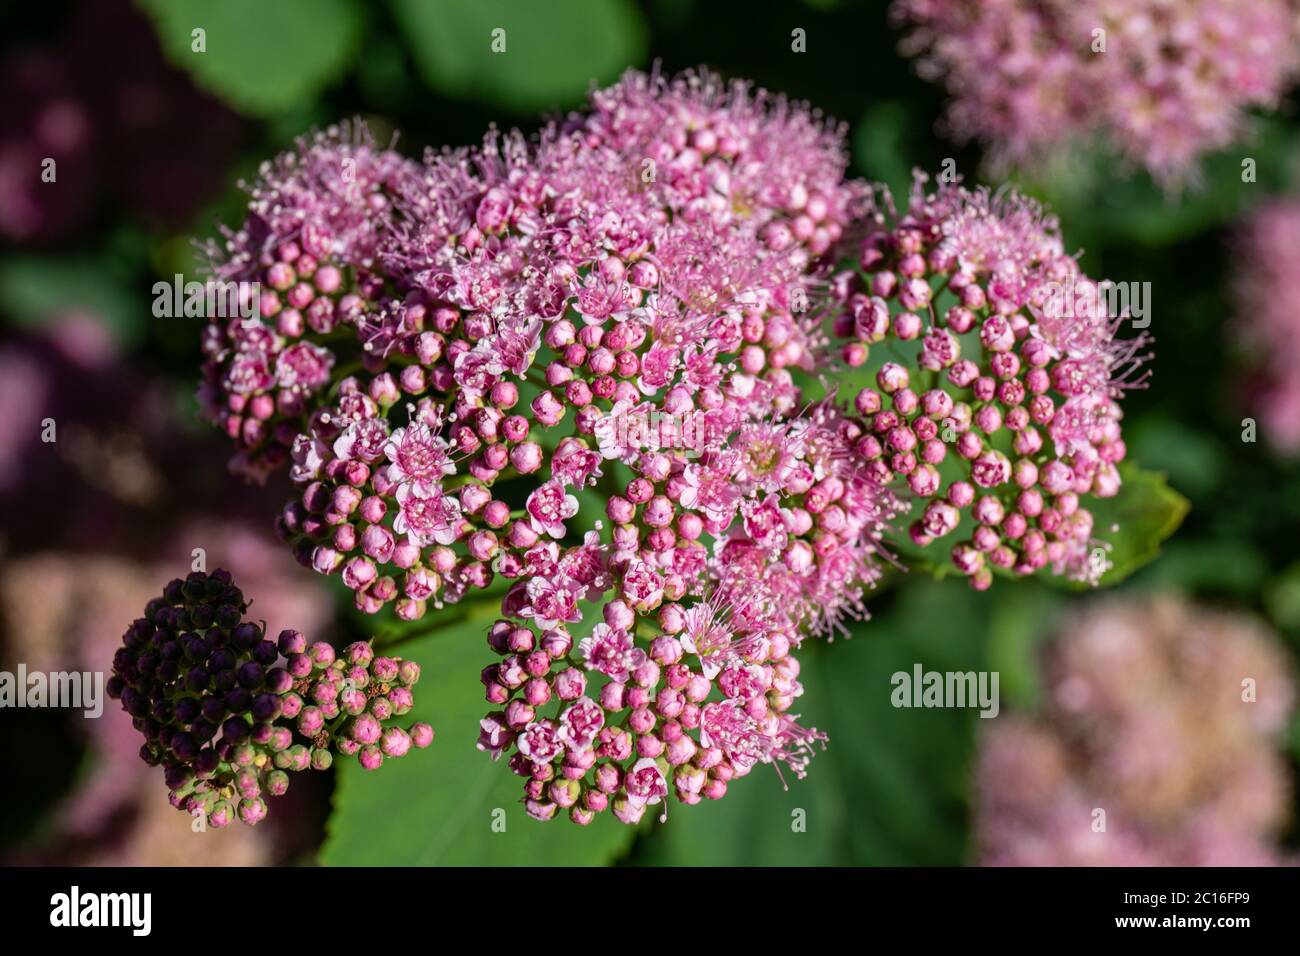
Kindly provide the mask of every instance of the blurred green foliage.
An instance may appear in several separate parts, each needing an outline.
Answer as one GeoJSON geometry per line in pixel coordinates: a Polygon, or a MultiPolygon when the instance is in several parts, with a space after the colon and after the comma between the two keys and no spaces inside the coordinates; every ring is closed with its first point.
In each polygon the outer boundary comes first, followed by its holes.
{"type": "Polygon", "coordinates": [[[324,88],[338,80],[361,52],[366,7],[349,0],[224,0],[218,4],[201,0],[139,0],[153,18],[159,38],[168,59],[191,75],[196,85],[216,95],[240,112],[257,117],[273,117],[320,95],[324,88]]]}
{"type": "Polygon", "coordinates": [[[643,61],[646,49],[645,24],[631,0],[550,0],[546,4],[523,0],[454,0],[433,4],[419,0],[393,0],[393,9],[427,84],[445,93],[519,111],[548,110],[578,105],[592,82],[611,82],[630,64],[643,61]]]}

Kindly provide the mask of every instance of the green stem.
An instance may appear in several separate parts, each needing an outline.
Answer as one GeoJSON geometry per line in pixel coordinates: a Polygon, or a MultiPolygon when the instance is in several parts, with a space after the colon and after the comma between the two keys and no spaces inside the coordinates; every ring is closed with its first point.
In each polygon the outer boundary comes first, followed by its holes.
{"type": "Polygon", "coordinates": [[[486,610],[494,613],[499,609],[502,593],[497,593],[470,600],[463,601],[453,606],[457,610],[453,613],[435,612],[427,625],[410,631],[378,635],[371,639],[376,647],[381,647],[386,651],[416,640],[434,635],[440,630],[465,622],[477,616],[479,612],[486,610]]]}

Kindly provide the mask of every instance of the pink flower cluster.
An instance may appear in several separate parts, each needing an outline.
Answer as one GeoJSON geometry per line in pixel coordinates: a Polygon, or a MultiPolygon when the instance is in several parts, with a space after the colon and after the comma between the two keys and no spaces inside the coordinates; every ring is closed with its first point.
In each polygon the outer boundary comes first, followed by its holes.
{"type": "Polygon", "coordinates": [[[843,615],[863,612],[862,593],[878,576],[875,558],[882,527],[901,507],[894,495],[869,481],[852,457],[852,440],[860,431],[831,404],[820,403],[792,421],[746,421],[698,461],[675,460],[659,451],[628,458],[640,472],[624,494],[610,497],[605,511],[613,526],[611,547],[601,546],[596,535],[567,548],[545,540],[524,553],[525,570],[506,596],[502,609],[514,620],[498,620],[488,641],[502,659],[482,672],[488,700],[501,708],[483,719],[479,746],[497,756],[513,748],[509,766],[523,778],[527,810],[541,819],[565,809],[580,824],[607,808],[629,824],[669,793],[687,805],[725,795],[729,781],[760,764],[784,763],[800,778],[821,734],[798,724],[788,711],[802,691],[795,652],[805,632],[830,632],[843,615]],[[599,621],[580,640],[572,636],[590,602],[602,602],[599,621]]]}
{"type": "MultiPolygon", "coordinates": [[[[890,225],[868,187],[847,179],[843,133],[805,106],[694,72],[674,79],[634,73],[592,96],[588,110],[547,126],[534,141],[491,133],[480,148],[431,152],[417,165],[340,132],[318,138],[265,170],[244,228],[229,234],[217,275],[263,282],[262,319],[216,322],[209,328],[207,409],[238,443],[237,467],[258,475],[287,461],[300,491],[277,522],[301,563],[343,578],[360,609],[412,620],[500,580],[506,592],[488,643],[500,657],[482,675],[490,704],[480,744],[523,776],[528,811],[585,823],[607,808],[629,823],[670,794],[686,804],[717,797],[758,763],[784,764],[800,776],[821,733],[801,727],[790,710],[802,691],[795,652],[806,633],[830,634],[865,611],[864,596],[880,576],[885,534],[916,498],[939,500],[938,462],[881,453],[881,440],[930,439],[901,365],[882,370],[894,411],[871,406],[869,389],[849,408],[817,383],[842,358],[860,366],[880,336],[863,311],[901,304],[920,335],[919,285],[930,275],[961,297],[965,325],[989,330],[985,365],[956,361],[957,340],[932,316],[918,375],[953,375],[930,425],[951,419],[983,497],[974,506],[982,525],[958,560],[979,587],[989,583],[985,562],[1077,573],[1089,529],[1077,495],[1114,492],[1119,458],[1115,322],[1030,315],[1050,279],[1077,276],[1051,224],[1026,203],[945,189],[890,225]],[[1012,519],[989,509],[1012,486],[1011,463],[984,435],[999,402],[1026,437],[1017,474],[1041,460],[1043,501],[1012,519]],[[1023,404],[1053,412],[1050,457],[1023,404]],[[833,268],[867,233],[862,277],[833,268]]],[[[949,511],[967,507],[951,485],[949,511]]]]}
{"type": "Polygon", "coordinates": [[[908,30],[902,50],[918,57],[922,75],[944,82],[952,98],[945,121],[954,136],[985,142],[996,165],[1033,163],[1101,133],[1123,157],[1170,185],[1195,175],[1200,154],[1228,145],[1243,132],[1249,108],[1276,106],[1300,68],[1300,12],[1294,0],[1047,0],[895,0],[891,14],[908,30]]]}
{"type": "Polygon", "coordinates": [[[1238,280],[1238,335],[1249,352],[1255,367],[1249,379],[1248,403],[1259,417],[1266,437],[1280,451],[1291,454],[1300,453],[1300,260],[1295,251],[1300,248],[1300,200],[1276,200],[1257,210],[1246,223],[1240,240],[1242,268],[1238,280]]]}
{"type": "Polygon", "coordinates": [[[238,284],[237,303],[242,314],[256,302],[261,315],[234,315],[212,320],[203,333],[204,381],[198,394],[203,415],[233,439],[237,450],[231,469],[259,482],[288,461],[305,415],[317,407],[336,374],[340,355],[358,362],[368,357],[356,331],[368,309],[377,308],[387,283],[373,269],[392,214],[390,197],[401,175],[414,175],[415,165],[391,150],[377,150],[364,129],[343,123],[298,144],[298,149],[262,166],[259,181],[249,187],[249,215],[239,230],[225,230],[225,244],[209,246],[215,281],[238,284]]]}
{"type": "Polygon", "coordinates": [[[868,481],[882,487],[905,482],[921,509],[908,532],[918,548],[960,532],[950,558],[977,589],[988,588],[995,568],[1021,576],[1049,566],[1054,573],[1095,583],[1110,565],[1082,498],[1115,496],[1122,482],[1117,466],[1125,456],[1118,399],[1124,389],[1142,383],[1147,337],[1115,338],[1125,316],[1110,316],[1103,292],[1063,250],[1058,224],[1030,200],[949,185],[927,194],[918,178],[906,214],[899,216],[887,202],[876,214],[860,249],[859,270],[836,277],[844,308],[835,321],[845,363],[861,367],[883,352],[888,360],[877,364],[873,384],[860,390],[853,401],[864,431],[853,447],[868,481]]]}
{"type": "Polygon", "coordinates": [[[1164,598],[1140,603],[1103,605],[1072,621],[1049,653],[1045,669],[1046,713],[1034,723],[1023,717],[1003,718],[983,743],[977,763],[976,819],[980,860],[987,865],[1275,866],[1286,860],[1277,839],[1286,824],[1290,799],[1286,761],[1278,745],[1295,700],[1290,666],[1275,639],[1253,621],[1164,598]]]}

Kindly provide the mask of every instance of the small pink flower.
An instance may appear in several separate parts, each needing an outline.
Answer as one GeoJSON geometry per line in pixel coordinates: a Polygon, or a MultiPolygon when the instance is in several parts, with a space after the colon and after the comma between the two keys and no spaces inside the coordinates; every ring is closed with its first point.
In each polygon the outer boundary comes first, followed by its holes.
{"type": "Polygon", "coordinates": [[[630,801],[639,806],[653,805],[658,804],[663,797],[667,796],[668,790],[667,781],[654,759],[645,757],[637,761],[625,777],[625,786],[630,801]]]}
{"type": "Polygon", "coordinates": [[[455,382],[469,399],[474,400],[480,399],[499,379],[499,373],[492,370],[499,367],[491,343],[484,339],[476,347],[462,352],[456,357],[453,374],[455,382]]]}
{"type": "Polygon", "coordinates": [[[517,737],[516,744],[520,752],[537,764],[550,763],[564,752],[565,746],[562,736],[561,728],[554,722],[548,719],[532,721],[517,737]]]}
{"type": "Polygon", "coordinates": [[[995,450],[983,452],[975,461],[971,470],[972,479],[975,484],[983,488],[991,488],[999,486],[1009,481],[1011,477],[1011,464],[1005,455],[995,450]]]}
{"type": "Polygon", "coordinates": [[[334,353],[311,342],[298,342],[284,350],[278,357],[276,363],[276,372],[277,384],[284,388],[298,388],[310,391],[318,390],[330,380],[330,373],[335,361],[334,353]]]}
{"type": "Polygon", "coordinates": [[[679,354],[677,349],[656,342],[642,358],[640,363],[641,373],[637,383],[644,394],[654,394],[662,389],[671,381],[672,374],[678,365],[679,354]]]}
{"type": "Polygon", "coordinates": [[[711,603],[698,603],[685,612],[685,626],[680,636],[681,646],[689,653],[697,655],[705,677],[712,679],[718,675],[731,652],[732,632],[719,620],[720,616],[716,607],[711,603]]]}
{"type": "Polygon", "coordinates": [[[602,622],[595,625],[591,634],[579,643],[579,652],[588,670],[595,670],[618,682],[625,682],[628,678],[630,670],[638,661],[637,653],[632,636],[626,631],[613,628],[602,622]]]}
{"type": "Polygon", "coordinates": [[[701,744],[706,747],[715,747],[722,751],[731,762],[743,767],[751,767],[761,760],[766,749],[767,742],[754,720],[732,701],[706,704],[701,714],[700,732],[701,744]]]}
{"type": "Polygon", "coordinates": [[[522,319],[503,319],[498,323],[497,332],[486,341],[494,355],[493,373],[497,375],[509,372],[522,378],[532,364],[541,341],[542,320],[534,316],[522,319]]]}
{"type": "Polygon", "coordinates": [[[745,532],[758,546],[772,550],[781,550],[788,539],[788,531],[785,514],[779,504],[779,497],[769,494],[761,503],[749,498],[742,507],[745,532]]]}
{"type": "Polygon", "coordinates": [[[770,686],[770,676],[765,674],[759,665],[745,664],[738,660],[733,660],[722,670],[717,679],[719,689],[729,698],[741,701],[747,701],[765,694],[770,686]]]}
{"type": "Polygon", "coordinates": [[[589,532],[585,544],[567,551],[557,564],[557,570],[571,581],[587,590],[587,600],[594,600],[608,588],[610,578],[606,566],[603,547],[596,532],[589,532]]]}
{"type": "Polygon", "coordinates": [[[643,561],[634,561],[623,574],[623,595],[633,606],[640,610],[647,610],[657,605],[664,596],[664,582],[662,577],[643,561]]]}
{"type": "Polygon", "coordinates": [[[297,435],[291,450],[293,462],[291,469],[291,478],[296,482],[307,482],[319,476],[321,468],[330,450],[324,443],[308,435],[297,435]]]}
{"type": "Polygon", "coordinates": [[[388,478],[396,484],[411,481],[427,484],[439,482],[443,476],[455,474],[455,467],[448,453],[449,446],[426,425],[417,424],[395,429],[384,447],[384,453],[391,463],[388,467],[388,478]]]}
{"type": "Polygon", "coordinates": [[[335,456],[343,461],[356,460],[370,464],[380,461],[384,456],[384,450],[389,438],[388,426],[385,420],[380,418],[366,418],[352,424],[334,441],[333,448],[335,456]]]}
{"type": "Polygon", "coordinates": [[[589,748],[606,721],[604,711],[597,702],[583,695],[575,701],[560,715],[560,738],[571,750],[585,750],[589,748]]]}
{"type": "Polygon", "coordinates": [[[257,350],[239,352],[232,360],[225,377],[226,388],[234,395],[247,395],[267,391],[275,385],[276,377],[271,367],[271,360],[267,352],[257,350]]]}
{"type": "Polygon", "coordinates": [[[524,553],[525,572],[532,577],[550,577],[556,575],[559,569],[560,547],[555,541],[544,541],[524,553]]]}
{"type": "Polygon", "coordinates": [[[449,545],[458,539],[461,516],[460,504],[454,499],[444,494],[439,486],[423,487],[412,484],[399,486],[396,496],[400,509],[392,528],[398,534],[405,534],[412,544],[421,545],[439,544],[449,545]]]}
{"type": "Polygon", "coordinates": [[[602,458],[601,453],[585,448],[574,439],[568,438],[562,441],[551,459],[551,470],[552,476],[566,486],[572,485],[580,487],[593,483],[603,474],[600,465],[602,458]]]}
{"type": "Polygon", "coordinates": [[[701,511],[712,520],[723,525],[729,523],[736,510],[742,493],[734,478],[730,468],[713,465],[707,467],[692,463],[685,468],[682,475],[683,485],[680,502],[683,507],[701,511]]]}
{"type": "Polygon", "coordinates": [[[581,612],[578,607],[579,587],[565,579],[535,577],[528,580],[525,589],[527,604],[519,611],[523,616],[532,617],[542,628],[550,628],[562,623],[571,623],[581,620],[581,612]]]}
{"type": "Polygon", "coordinates": [[[565,521],[578,512],[578,502],[576,497],[566,492],[563,484],[553,478],[539,487],[530,494],[525,505],[532,526],[537,532],[547,534],[554,538],[562,538],[566,532],[565,521]]]}

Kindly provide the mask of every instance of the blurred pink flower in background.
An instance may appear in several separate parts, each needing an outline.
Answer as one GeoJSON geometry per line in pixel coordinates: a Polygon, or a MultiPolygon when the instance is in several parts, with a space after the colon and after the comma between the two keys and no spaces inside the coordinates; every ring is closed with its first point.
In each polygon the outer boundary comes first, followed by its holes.
{"type": "Polygon", "coordinates": [[[109,196],[146,220],[171,228],[181,224],[218,189],[234,156],[243,127],[239,118],[210,96],[197,90],[184,74],[165,63],[150,23],[125,0],[95,0],[77,5],[67,18],[68,28],[57,49],[25,48],[0,61],[0,100],[6,107],[0,126],[0,237],[20,242],[54,242],[72,237],[90,221],[103,197],[109,196]],[[45,178],[47,160],[53,160],[56,189],[45,178]]]}
{"type": "Polygon", "coordinates": [[[1255,363],[1245,386],[1248,407],[1260,420],[1263,434],[1274,447],[1285,453],[1300,453],[1300,199],[1273,200],[1255,211],[1242,229],[1239,244],[1238,306],[1237,333],[1255,363]]]}
{"type": "Polygon", "coordinates": [[[978,140],[988,148],[993,166],[1032,165],[1101,134],[1125,160],[1147,168],[1158,181],[1171,186],[1195,177],[1200,154],[1226,146],[1245,132],[1247,109],[1275,107],[1300,67],[1300,8],[1291,0],[962,0],[895,0],[891,15],[908,30],[901,50],[919,58],[918,70],[925,78],[943,82],[952,98],[945,116],[946,131],[960,141],[978,140]]]}
{"type": "Polygon", "coordinates": [[[0,407],[6,411],[0,418],[0,493],[19,483],[21,476],[21,453],[40,429],[41,412],[50,384],[39,363],[34,357],[15,350],[0,350],[0,407]]]}
{"type": "Polygon", "coordinates": [[[1273,637],[1252,619],[1197,607],[1171,597],[1151,601],[1101,604],[1075,618],[1049,650],[1044,669],[1044,707],[1040,718],[1004,717],[983,742],[977,762],[975,798],[978,858],[983,865],[1041,866],[1046,865],[1277,865],[1287,862],[1275,843],[1287,820],[1291,784],[1277,740],[1291,712],[1295,696],[1287,658],[1273,637]]]}

